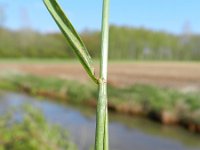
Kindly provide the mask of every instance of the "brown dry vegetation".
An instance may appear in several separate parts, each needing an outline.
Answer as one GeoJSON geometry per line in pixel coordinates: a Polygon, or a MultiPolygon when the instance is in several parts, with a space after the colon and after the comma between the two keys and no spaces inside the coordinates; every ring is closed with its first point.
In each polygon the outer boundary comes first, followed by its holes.
{"type": "MultiPolygon", "coordinates": [[[[196,63],[194,62],[190,63],[182,62],[140,62],[134,63],[126,62],[120,63],[115,62],[109,64],[109,80],[110,84],[117,86],[126,86],[131,85],[136,83],[145,84],[159,85],[160,86],[176,88],[184,90],[194,90],[200,88],[200,63],[196,63]]],[[[50,76],[73,80],[85,81],[89,80],[81,65],[77,63],[55,63],[57,64],[49,63],[44,63],[0,63],[0,72],[5,71],[18,71],[20,72],[43,76],[50,76]]],[[[98,75],[98,70],[97,73],[98,75]]]]}

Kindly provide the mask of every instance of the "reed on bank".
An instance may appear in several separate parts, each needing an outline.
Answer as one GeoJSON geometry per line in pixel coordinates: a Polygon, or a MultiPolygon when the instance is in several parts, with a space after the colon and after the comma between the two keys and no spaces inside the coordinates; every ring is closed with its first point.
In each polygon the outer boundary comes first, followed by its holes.
{"type": "Polygon", "coordinates": [[[101,44],[101,56],[100,69],[100,73],[99,78],[95,76],[94,68],[92,66],[92,60],[88,51],[85,45],[76,31],[72,24],[67,17],[57,2],[58,1],[52,0],[44,0],[44,2],[47,8],[60,29],[65,37],[69,43],[80,61],[80,62],[89,76],[98,86],[99,96],[97,104],[96,113],[96,127],[95,146],[95,150],[109,150],[108,137],[108,121],[107,100],[107,73],[108,57],[109,23],[108,19],[109,17],[109,0],[103,0],[102,26],[102,30],[101,35],[102,33],[101,44]]]}

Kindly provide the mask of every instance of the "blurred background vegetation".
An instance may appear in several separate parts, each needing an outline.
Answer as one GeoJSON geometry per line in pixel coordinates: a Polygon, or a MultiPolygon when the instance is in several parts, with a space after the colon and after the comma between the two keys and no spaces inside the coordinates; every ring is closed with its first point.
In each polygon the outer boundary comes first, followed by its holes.
{"type": "MultiPolygon", "coordinates": [[[[157,31],[153,31],[148,29],[142,28],[136,28],[124,26],[118,26],[112,25],[110,28],[110,59],[131,60],[196,60],[200,60],[200,50],[199,52],[200,44],[200,35],[190,34],[186,32],[180,35],[171,34],[166,32],[157,31]]],[[[66,41],[63,36],[59,33],[48,33],[44,34],[34,31],[30,29],[22,29],[19,31],[12,31],[8,29],[1,27],[0,30],[0,57],[3,58],[66,58],[71,59],[75,57],[74,53],[70,49],[69,44],[66,44],[66,41]]],[[[100,31],[92,31],[86,30],[81,33],[83,40],[90,51],[92,57],[99,58],[100,52],[100,31]]]]}

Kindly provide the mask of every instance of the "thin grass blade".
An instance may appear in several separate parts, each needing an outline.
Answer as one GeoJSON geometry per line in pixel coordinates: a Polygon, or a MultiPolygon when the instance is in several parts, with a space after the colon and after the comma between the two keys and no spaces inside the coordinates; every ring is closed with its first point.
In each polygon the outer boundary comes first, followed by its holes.
{"type": "Polygon", "coordinates": [[[57,24],[64,35],[69,42],[71,46],[75,52],[83,66],[87,72],[90,77],[97,83],[98,83],[98,79],[95,77],[94,73],[94,69],[91,64],[92,64],[92,61],[88,51],[86,47],[82,41],[80,37],[74,28],[69,20],[64,13],[59,5],[56,0],[43,0],[47,8],[57,24]]]}

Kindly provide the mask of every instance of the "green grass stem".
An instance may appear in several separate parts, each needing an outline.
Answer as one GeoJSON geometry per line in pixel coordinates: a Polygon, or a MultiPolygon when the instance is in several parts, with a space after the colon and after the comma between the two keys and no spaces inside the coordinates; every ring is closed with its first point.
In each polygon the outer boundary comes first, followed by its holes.
{"type": "Polygon", "coordinates": [[[85,69],[88,74],[92,79],[94,82],[98,84],[99,88],[99,97],[97,105],[97,112],[96,117],[97,115],[96,126],[95,148],[95,150],[107,150],[109,149],[108,138],[108,120],[107,99],[107,78],[108,58],[108,54],[109,32],[109,0],[103,0],[103,4],[102,25],[102,29],[101,50],[100,75],[99,79],[95,77],[94,70],[91,65],[91,58],[85,46],[80,37],[72,25],[68,18],[67,18],[59,5],[56,0],[44,0],[44,2],[47,8],[55,21],[66,38],[69,42],[74,51],[85,69]]]}
{"type": "Polygon", "coordinates": [[[109,149],[109,145],[108,140],[109,139],[108,134],[108,120],[107,101],[107,80],[108,60],[108,53],[109,33],[109,0],[104,0],[103,3],[102,25],[102,30],[101,49],[101,54],[100,73],[99,92],[99,96],[97,105],[96,124],[96,131],[95,146],[95,150],[107,150],[109,149]]]}

